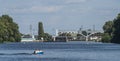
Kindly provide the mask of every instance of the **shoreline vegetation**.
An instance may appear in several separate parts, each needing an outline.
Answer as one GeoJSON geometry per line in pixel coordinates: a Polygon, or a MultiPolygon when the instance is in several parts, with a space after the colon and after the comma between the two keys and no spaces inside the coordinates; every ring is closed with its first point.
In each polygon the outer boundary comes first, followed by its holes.
{"type": "MultiPolygon", "coordinates": [[[[0,16],[0,43],[4,43],[15,42],[20,42],[21,40],[21,36],[23,35],[25,35],[19,32],[19,28],[18,24],[13,21],[12,17],[11,17],[8,15],[4,15],[0,16]]],[[[110,21],[105,22],[104,26],[103,24],[103,29],[104,33],[102,34],[102,38],[100,42],[107,43],[118,43],[119,44],[120,43],[119,38],[120,40],[120,12],[117,17],[114,19],[110,21]]],[[[38,35],[36,36],[37,38],[37,40],[44,40],[44,42],[53,42],[53,39],[52,35],[51,35],[48,33],[44,33],[44,28],[42,22],[39,22],[38,25],[38,35]]]]}
{"type": "Polygon", "coordinates": [[[7,15],[4,15],[0,16],[0,43],[7,42],[20,42],[21,39],[21,35],[19,31],[19,27],[18,24],[13,21],[12,17],[11,17],[7,15]]]}
{"type": "Polygon", "coordinates": [[[120,40],[119,42],[120,38],[120,13],[119,13],[116,18],[110,21],[108,21],[105,23],[103,27],[104,33],[102,37],[102,42],[115,43],[120,44],[120,40]]]}

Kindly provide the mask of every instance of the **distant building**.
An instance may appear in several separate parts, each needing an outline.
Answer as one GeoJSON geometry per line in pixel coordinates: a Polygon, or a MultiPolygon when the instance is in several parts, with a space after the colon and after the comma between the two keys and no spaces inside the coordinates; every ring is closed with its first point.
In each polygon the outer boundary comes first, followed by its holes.
{"type": "Polygon", "coordinates": [[[56,38],[55,36],[54,42],[67,42],[68,40],[69,39],[65,36],[57,36],[56,38]]]}
{"type": "Polygon", "coordinates": [[[56,32],[56,36],[54,36],[54,41],[59,40],[60,42],[60,38],[63,38],[64,40],[64,37],[67,37],[66,41],[67,40],[71,41],[75,40],[88,41],[101,41],[102,32],[89,29],[87,30],[81,30],[81,29],[77,31],[72,31],[58,30],[56,32]],[[57,38],[57,39],[56,40],[56,38],[57,38]]]}
{"type": "Polygon", "coordinates": [[[97,42],[101,41],[102,37],[102,33],[98,32],[99,33],[91,34],[93,35],[89,36],[89,40],[97,41],[97,42]]]}
{"type": "Polygon", "coordinates": [[[58,32],[58,36],[64,37],[63,36],[68,38],[66,39],[70,41],[71,40],[76,40],[78,38],[76,37],[78,33],[77,31],[64,31],[60,30],[62,31],[59,30],[58,32]]]}
{"type": "Polygon", "coordinates": [[[23,35],[21,41],[22,42],[32,42],[36,40],[34,36],[35,35],[23,35]]]}

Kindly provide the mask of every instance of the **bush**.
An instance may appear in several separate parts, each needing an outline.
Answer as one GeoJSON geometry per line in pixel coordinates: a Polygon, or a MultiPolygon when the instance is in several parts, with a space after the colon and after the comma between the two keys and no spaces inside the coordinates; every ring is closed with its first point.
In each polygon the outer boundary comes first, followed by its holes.
{"type": "Polygon", "coordinates": [[[102,39],[101,41],[105,43],[107,43],[105,42],[109,43],[111,39],[111,37],[108,33],[104,33],[106,34],[103,34],[102,39]]]}

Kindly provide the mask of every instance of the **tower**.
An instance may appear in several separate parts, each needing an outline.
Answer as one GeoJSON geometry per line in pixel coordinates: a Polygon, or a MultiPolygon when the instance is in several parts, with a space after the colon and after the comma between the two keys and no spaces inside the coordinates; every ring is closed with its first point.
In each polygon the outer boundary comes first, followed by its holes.
{"type": "Polygon", "coordinates": [[[58,36],[58,29],[56,29],[56,36],[58,36]]]}
{"type": "Polygon", "coordinates": [[[93,25],[93,31],[95,31],[95,25],[93,25]]]}
{"type": "Polygon", "coordinates": [[[30,23],[30,35],[32,35],[32,25],[30,23]]]}

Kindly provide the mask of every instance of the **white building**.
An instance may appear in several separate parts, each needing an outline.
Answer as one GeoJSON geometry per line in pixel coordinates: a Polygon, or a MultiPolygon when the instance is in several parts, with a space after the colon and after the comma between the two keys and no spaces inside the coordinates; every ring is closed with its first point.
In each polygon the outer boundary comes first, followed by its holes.
{"type": "Polygon", "coordinates": [[[21,42],[32,42],[36,40],[34,36],[35,35],[25,35],[23,36],[22,37],[21,42]]]}

